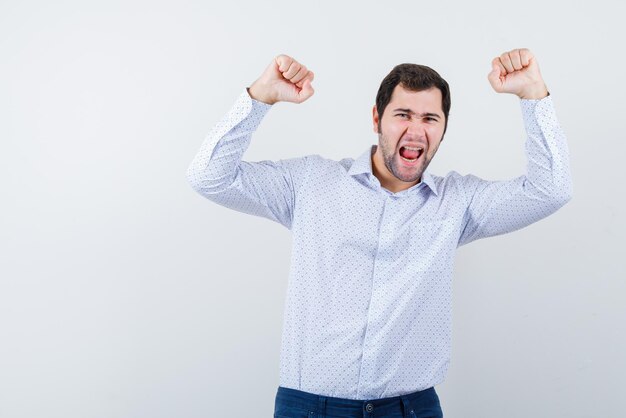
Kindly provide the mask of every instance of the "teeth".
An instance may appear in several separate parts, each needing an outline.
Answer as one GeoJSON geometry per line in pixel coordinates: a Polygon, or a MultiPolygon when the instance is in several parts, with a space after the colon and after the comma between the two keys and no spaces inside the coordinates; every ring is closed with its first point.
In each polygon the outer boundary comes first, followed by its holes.
{"type": "Polygon", "coordinates": [[[423,151],[423,148],[419,147],[412,147],[404,146],[405,149],[407,149],[415,151],[423,151]]]}

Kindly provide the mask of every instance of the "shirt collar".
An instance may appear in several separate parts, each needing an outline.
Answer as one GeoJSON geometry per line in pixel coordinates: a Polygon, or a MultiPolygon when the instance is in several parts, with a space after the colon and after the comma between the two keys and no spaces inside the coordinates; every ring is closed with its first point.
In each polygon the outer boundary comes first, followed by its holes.
{"type": "MultiPolygon", "coordinates": [[[[372,167],[372,156],[376,149],[377,145],[372,145],[356,159],[354,161],[348,171],[348,175],[354,176],[360,174],[368,174],[372,177],[374,177],[372,167]]],[[[422,175],[421,182],[414,186],[416,189],[418,185],[422,183],[426,184],[436,196],[438,195],[436,185],[433,176],[429,173],[427,168],[422,175]]]]}

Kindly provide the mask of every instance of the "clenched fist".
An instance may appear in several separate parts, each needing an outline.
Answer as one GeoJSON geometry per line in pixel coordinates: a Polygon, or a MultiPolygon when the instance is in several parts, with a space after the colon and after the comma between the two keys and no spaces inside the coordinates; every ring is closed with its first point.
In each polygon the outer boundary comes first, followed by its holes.
{"type": "Polygon", "coordinates": [[[282,101],[297,103],[301,103],[313,95],[314,91],[311,85],[314,77],[314,73],[306,68],[306,67],[287,55],[277,55],[263,73],[250,87],[248,91],[251,97],[257,100],[268,104],[272,104],[282,101]]]}
{"type": "Polygon", "coordinates": [[[490,83],[496,92],[501,93],[509,93],[514,94],[523,99],[542,99],[548,95],[548,91],[546,86],[540,73],[538,64],[533,54],[528,49],[522,48],[506,52],[492,60],[492,70],[487,77],[490,83]]]}

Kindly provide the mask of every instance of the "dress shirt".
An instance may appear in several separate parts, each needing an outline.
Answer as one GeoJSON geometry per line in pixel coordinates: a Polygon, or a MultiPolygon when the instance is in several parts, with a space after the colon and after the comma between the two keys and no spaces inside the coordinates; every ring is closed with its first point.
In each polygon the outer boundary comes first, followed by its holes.
{"type": "Polygon", "coordinates": [[[527,174],[507,181],[489,181],[452,171],[443,177],[424,172],[420,183],[396,193],[382,187],[372,171],[372,157],[377,145],[371,145],[357,159],[347,158],[337,161],[314,155],[275,161],[248,162],[241,160],[253,133],[271,106],[255,100],[244,90],[230,111],[209,133],[187,171],[187,177],[194,190],[214,202],[229,208],[276,221],[291,230],[293,241],[281,343],[279,385],[320,395],[361,400],[397,396],[435,386],[444,380],[451,358],[452,274],[456,248],[474,240],[518,230],[553,213],[570,199],[572,191],[566,138],[557,120],[550,95],[540,100],[519,100],[526,131],[527,174]]]}

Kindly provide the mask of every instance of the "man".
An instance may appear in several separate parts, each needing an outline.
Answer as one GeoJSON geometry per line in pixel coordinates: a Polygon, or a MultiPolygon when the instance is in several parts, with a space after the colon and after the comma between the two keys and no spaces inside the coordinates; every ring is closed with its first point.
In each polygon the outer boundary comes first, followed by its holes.
{"type": "Polygon", "coordinates": [[[490,181],[453,172],[441,178],[426,171],[444,137],[451,101],[447,82],[427,66],[400,64],[382,81],[373,110],[373,127],[378,136],[378,145],[371,145],[359,158],[334,161],[315,155],[277,161],[245,162],[241,158],[256,127],[273,104],[281,101],[301,103],[313,95],[313,72],[289,56],[278,55],[259,78],[243,92],[228,115],[212,130],[188,169],[187,178],[196,191],[218,204],[279,222],[293,232],[293,256],[288,285],[281,351],[280,382],[276,397],[275,417],[443,417],[435,386],[443,381],[450,361],[452,276],[455,249],[474,240],[517,230],[550,215],[567,202],[572,194],[567,144],[534,55],[527,49],[515,49],[494,58],[488,79],[496,92],[518,95],[527,134],[528,173],[508,181],[490,181]]]}

